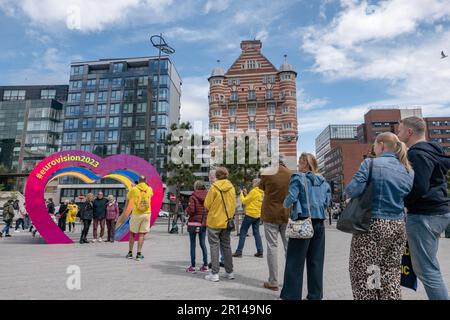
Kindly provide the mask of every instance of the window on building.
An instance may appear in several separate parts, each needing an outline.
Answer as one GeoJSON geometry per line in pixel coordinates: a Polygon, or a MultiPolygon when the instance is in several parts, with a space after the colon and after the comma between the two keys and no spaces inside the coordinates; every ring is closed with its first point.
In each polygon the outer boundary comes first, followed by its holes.
{"type": "Polygon", "coordinates": [[[4,91],[3,100],[25,100],[25,90],[6,90],[4,91]]]}
{"type": "Polygon", "coordinates": [[[130,117],[123,117],[122,120],[122,126],[125,127],[132,127],[132,119],[134,118],[130,117]]]}
{"type": "Polygon", "coordinates": [[[143,116],[136,116],[136,126],[145,126],[146,120],[146,116],[142,115],[143,116]]]}
{"type": "Polygon", "coordinates": [[[147,110],[147,103],[138,103],[136,107],[136,112],[139,113],[145,113],[147,110]]]}
{"type": "Polygon", "coordinates": [[[275,105],[273,104],[268,104],[267,111],[268,114],[271,115],[275,115],[276,111],[275,105]]]}
{"type": "Polygon", "coordinates": [[[88,79],[86,83],[86,89],[89,90],[95,90],[96,88],[96,79],[88,79]]]}
{"type": "Polygon", "coordinates": [[[121,118],[117,117],[110,117],[109,120],[109,126],[110,128],[114,128],[119,127],[119,119],[121,118]]]}
{"type": "Polygon", "coordinates": [[[115,104],[111,104],[109,110],[110,115],[120,114],[120,104],[116,103],[115,104]]]}
{"type": "Polygon", "coordinates": [[[220,129],[220,124],[216,123],[212,123],[214,124],[211,124],[211,129],[214,131],[219,131],[220,129]]]}
{"type": "Polygon", "coordinates": [[[109,79],[99,79],[99,89],[108,89],[109,81],[109,79]]]}
{"type": "Polygon", "coordinates": [[[236,131],[236,123],[234,122],[230,122],[229,125],[229,130],[233,132],[236,131]]]}
{"type": "Polygon", "coordinates": [[[104,117],[99,117],[101,118],[96,118],[96,128],[102,128],[106,127],[106,118],[104,117]]]}
{"type": "Polygon", "coordinates": [[[135,140],[145,140],[145,130],[136,130],[135,133],[135,140]]]}
{"type": "Polygon", "coordinates": [[[148,77],[146,76],[141,76],[139,77],[138,78],[138,86],[147,86],[148,84],[148,77]]]}
{"type": "Polygon", "coordinates": [[[64,129],[77,129],[78,127],[78,119],[66,119],[64,122],[64,129]]]}
{"type": "Polygon", "coordinates": [[[281,79],[282,81],[286,80],[290,80],[292,79],[292,75],[289,73],[284,73],[282,74],[281,75],[281,79]]]}
{"type": "Polygon", "coordinates": [[[80,80],[76,80],[78,81],[70,81],[69,84],[69,89],[74,91],[81,90],[82,86],[82,81],[80,80]]]}
{"type": "Polygon", "coordinates": [[[65,111],[65,115],[68,116],[78,116],[79,114],[80,107],[78,106],[69,106],[67,107],[66,107],[65,111]]]}
{"type": "Polygon", "coordinates": [[[271,89],[267,89],[265,93],[265,98],[269,100],[272,100],[273,98],[273,91],[271,89]]]}
{"type": "Polygon", "coordinates": [[[238,92],[236,91],[231,91],[230,100],[231,101],[238,101],[238,92]]]}
{"type": "Polygon", "coordinates": [[[114,63],[113,68],[113,73],[119,73],[124,71],[124,63],[114,63]]]}
{"type": "Polygon", "coordinates": [[[289,113],[289,107],[287,106],[283,106],[282,111],[283,114],[289,113]]]}
{"type": "Polygon", "coordinates": [[[83,66],[75,66],[71,67],[71,75],[82,75],[83,73],[83,66]]]}
{"type": "Polygon", "coordinates": [[[111,94],[111,101],[116,101],[121,100],[122,96],[121,95],[121,91],[119,90],[115,90],[117,91],[112,91],[111,94]]]}
{"type": "Polygon", "coordinates": [[[132,90],[124,90],[124,92],[123,97],[125,101],[130,101],[134,100],[134,92],[136,91],[132,90]]]}
{"type": "Polygon", "coordinates": [[[82,120],[82,128],[92,128],[93,126],[93,119],[86,119],[86,118],[82,120]]]}
{"type": "Polygon", "coordinates": [[[95,101],[95,93],[93,92],[87,92],[85,95],[85,103],[94,103],[95,101]]]}
{"type": "Polygon", "coordinates": [[[104,142],[105,140],[105,132],[103,131],[95,131],[94,140],[97,142],[104,142]]]}
{"type": "Polygon", "coordinates": [[[254,90],[249,90],[248,93],[248,100],[256,100],[256,91],[254,90]]]}
{"type": "Polygon", "coordinates": [[[286,129],[291,129],[292,128],[292,124],[288,122],[287,123],[283,123],[283,129],[288,130],[286,129]]]}
{"type": "Polygon", "coordinates": [[[97,110],[96,114],[99,115],[106,115],[107,113],[107,105],[105,104],[100,104],[98,105],[97,106],[97,110]]]}
{"type": "Polygon", "coordinates": [[[110,144],[106,145],[106,155],[112,155],[117,154],[117,144],[110,144]]]}
{"type": "Polygon", "coordinates": [[[131,144],[129,143],[122,143],[120,147],[121,153],[126,154],[130,154],[131,152],[131,144]]]}
{"type": "Polygon", "coordinates": [[[56,90],[54,89],[43,89],[45,90],[41,90],[41,99],[55,99],[56,97],[56,90]]]}
{"type": "Polygon", "coordinates": [[[249,121],[249,124],[248,129],[251,130],[256,130],[256,122],[254,121],[249,121]]]}
{"type": "Polygon", "coordinates": [[[106,102],[107,100],[108,95],[108,91],[101,91],[99,92],[98,93],[98,102],[106,102]]]}
{"type": "Polygon", "coordinates": [[[107,141],[109,142],[113,142],[118,140],[118,131],[116,130],[112,130],[108,131],[107,141]]]}
{"type": "Polygon", "coordinates": [[[221,116],[221,110],[219,109],[215,109],[213,110],[212,111],[212,115],[215,116],[221,116]]]}
{"type": "Polygon", "coordinates": [[[114,88],[123,86],[122,85],[122,78],[113,78],[112,81],[112,87],[114,88]]]}
{"type": "Polygon", "coordinates": [[[92,132],[90,131],[84,131],[82,132],[81,133],[81,142],[91,142],[92,138],[92,132]]]}
{"type": "Polygon", "coordinates": [[[65,132],[63,135],[63,143],[76,143],[76,139],[77,133],[75,132],[65,132]]]}
{"type": "Polygon", "coordinates": [[[123,107],[123,113],[133,113],[133,104],[131,103],[125,103],[123,107]]]}
{"type": "Polygon", "coordinates": [[[71,103],[78,103],[80,102],[81,94],[79,93],[70,93],[68,96],[68,102],[71,103]]]}
{"type": "Polygon", "coordinates": [[[142,143],[135,143],[134,145],[134,149],[135,153],[141,153],[145,152],[145,145],[142,143]]]}
{"type": "Polygon", "coordinates": [[[94,113],[94,105],[86,105],[84,106],[83,115],[88,116],[93,115],[94,113]]]}
{"type": "Polygon", "coordinates": [[[240,78],[232,78],[228,79],[228,84],[231,85],[240,85],[240,78]]]}
{"type": "Polygon", "coordinates": [[[260,67],[260,65],[258,61],[254,60],[247,60],[245,64],[245,67],[243,68],[250,69],[256,69],[260,67]]]}
{"type": "Polygon", "coordinates": [[[271,84],[275,83],[275,75],[267,75],[263,77],[263,82],[264,84],[271,83],[271,84]]]}
{"type": "Polygon", "coordinates": [[[268,127],[269,130],[273,130],[276,129],[276,122],[273,120],[269,120],[268,127]]]}
{"type": "Polygon", "coordinates": [[[87,144],[83,144],[85,145],[81,145],[80,149],[81,151],[90,152],[92,151],[92,149],[91,145],[87,144]]]}
{"type": "Polygon", "coordinates": [[[236,115],[236,109],[235,107],[231,107],[230,109],[229,107],[229,116],[231,117],[235,117],[236,115]]]}
{"type": "Polygon", "coordinates": [[[256,116],[256,107],[248,107],[248,115],[251,116],[256,116]]]}

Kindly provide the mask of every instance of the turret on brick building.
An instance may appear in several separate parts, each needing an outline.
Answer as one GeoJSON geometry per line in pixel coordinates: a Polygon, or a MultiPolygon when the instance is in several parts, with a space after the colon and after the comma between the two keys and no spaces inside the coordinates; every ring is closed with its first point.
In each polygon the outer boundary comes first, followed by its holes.
{"type": "Polygon", "coordinates": [[[297,161],[297,142],[298,136],[297,117],[296,82],[297,74],[285,56],[283,64],[278,70],[261,52],[262,44],[260,40],[246,40],[241,42],[241,54],[226,72],[222,68],[219,61],[208,80],[210,84],[209,97],[209,124],[211,132],[220,132],[224,135],[229,131],[241,130],[245,132],[252,131],[268,131],[272,129],[278,129],[280,138],[279,145],[279,151],[283,154],[290,169],[295,169],[297,161]]]}

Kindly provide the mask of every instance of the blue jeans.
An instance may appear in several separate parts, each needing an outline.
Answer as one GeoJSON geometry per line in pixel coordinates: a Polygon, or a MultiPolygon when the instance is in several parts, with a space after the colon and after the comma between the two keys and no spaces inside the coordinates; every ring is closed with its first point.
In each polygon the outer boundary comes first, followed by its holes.
{"type": "Polygon", "coordinates": [[[5,235],[9,235],[9,230],[11,226],[12,222],[12,220],[10,221],[5,221],[5,225],[1,232],[2,234],[5,233],[5,235]]]}
{"type": "Polygon", "coordinates": [[[236,253],[242,254],[249,227],[252,226],[252,229],[255,240],[257,251],[257,253],[263,253],[263,247],[261,238],[259,230],[260,223],[260,219],[259,218],[255,218],[245,215],[241,226],[240,233],[239,241],[236,253]]]}
{"type": "Polygon", "coordinates": [[[307,300],[321,300],[323,297],[323,276],[325,249],[325,233],[324,220],[318,219],[312,219],[314,234],[311,239],[289,239],[287,249],[283,288],[281,292],[280,298],[284,300],[302,300],[303,275],[305,262],[306,259],[308,293],[307,300]]]}
{"type": "Polygon", "coordinates": [[[450,223],[450,213],[443,215],[423,215],[411,214],[407,216],[406,229],[408,242],[410,250],[413,269],[417,276],[423,284],[430,300],[449,300],[449,295],[441,273],[439,264],[437,258],[437,254],[440,236],[450,223]]]}
{"type": "MultiPolygon", "coordinates": [[[[203,258],[203,265],[207,266],[208,265],[207,254],[207,250],[205,242],[206,236],[206,229],[204,226],[198,234],[199,242],[199,243],[202,250],[203,258]]],[[[196,241],[197,233],[193,232],[189,232],[190,240],[190,246],[191,266],[195,268],[196,261],[195,263],[196,257],[196,241]]]]}

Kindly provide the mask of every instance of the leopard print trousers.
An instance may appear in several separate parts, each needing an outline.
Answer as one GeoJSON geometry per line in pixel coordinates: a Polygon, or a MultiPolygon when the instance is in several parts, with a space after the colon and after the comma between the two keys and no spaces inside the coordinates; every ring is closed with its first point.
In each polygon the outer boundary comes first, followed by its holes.
{"type": "Polygon", "coordinates": [[[400,283],[401,275],[401,260],[404,246],[406,241],[405,224],[403,220],[395,220],[372,219],[368,233],[353,235],[351,243],[351,247],[349,267],[353,296],[355,300],[401,300],[401,295],[400,283]]]}

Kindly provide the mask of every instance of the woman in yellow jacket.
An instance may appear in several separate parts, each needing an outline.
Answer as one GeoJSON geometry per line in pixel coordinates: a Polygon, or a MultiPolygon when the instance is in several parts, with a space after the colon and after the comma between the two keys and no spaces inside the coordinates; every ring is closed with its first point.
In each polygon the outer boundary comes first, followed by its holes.
{"type": "Polygon", "coordinates": [[[254,256],[259,258],[263,258],[263,247],[261,238],[259,230],[260,224],[261,209],[264,193],[264,191],[259,188],[260,179],[254,179],[252,183],[253,188],[247,195],[247,190],[241,190],[240,195],[240,199],[242,203],[245,207],[245,215],[241,227],[240,232],[240,236],[238,246],[232,257],[242,257],[242,254],[249,227],[252,226],[253,234],[255,240],[257,251],[254,256]]]}
{"type": "Polygon", "coordinates": [[[69,211],[68,212],[67,218],[67,222],[69,226],[69,232],[75,232],[75,226],[76,218],[78,211],[78,207],[75,203],[73,199],[68,206],[69,211]]]}
{"type": "Polygon", "coordinates": [[[217,179],[209,190],[204,202],[204,206],[208,211],[207,221],[208,239],[210,247],[212,269],[204,279],[215,282],[219,281],[219,247],[222,249],[224,258],[224,266],[226,271],[225,278],[230,280],[234,279],[232,259],[232,254],[230,242],[230,236],[231,230],[227,229],[228,221],[233,219],[236,205],[236,195],[234,186],[228,179],[228,170],[222,167],[218,167],[215,174],[217,179]]]}

